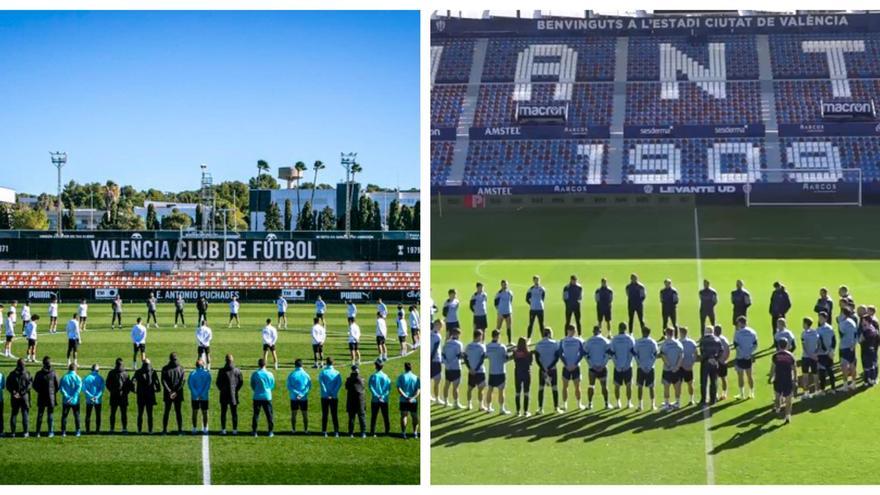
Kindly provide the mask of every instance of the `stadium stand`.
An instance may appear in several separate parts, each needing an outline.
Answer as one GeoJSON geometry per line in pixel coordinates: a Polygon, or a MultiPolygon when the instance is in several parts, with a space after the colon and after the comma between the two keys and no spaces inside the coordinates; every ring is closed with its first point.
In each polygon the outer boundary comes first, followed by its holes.
{"type": "Polygon", "coordinates": [[[760,139],[752,139],[691,138],[689,139],[635,139],[627,140],[624,170],[624,179],[625,183],[646,184],[657,184],[672,183],[679,184],[734,183],[744,182],[762,177],[760,170],[766,167],[764,146],[760,139]]]}
{"type": "MultiPolygon", "coordinates": [[[[822,137],[799,137],[782,139],[782,148],[784,168],[793,168],[796,159],[800,168],[834,169],[849,168],[858,168],[862,170],[862,182],[880,182],[880,138],[871,136],[826,136],[822,137]]],[[[856,176],[844,174],[838,180],[849,181],[854,181],[856,176]]]]}
{"type": "Polygon", "coordinates": [[[432,58],[437,57],[435,65],[436,71],[432,76],[432,80],[436,83],[458,83],[467,82],[472,62],[473,50],[473,40],[451,40],[445,41],[432,42],[431,51],[432,58]]]}
{"type": "Polygon", "coordinates": [[[453,127],[457,126],[466,87],[462,85],[441,85],[431,92],[431,125],[437,127],[453,127]]]}
{"type": "MultiPolygon", "coordinates": [[[[758,79],[758,57],[754,36],[742,35],[731,35],[729,36],[710,36],[698,38],[688,37],[654,36],[634,36],[629,38],[629,45],[627,71],[629,81],[656,81],[661,80],[662,67],[660,53],[662,45],[668,45],[695,61],[708,67],[714,63],[713,56],[724,56],[726,70],[724,75],[727,80],[750,79],[758,79]]],[[[679,80],[687,80],[686,76],[680,72],[676,74],[679,80]]]]}
{"type": "Polygon", "coordinates": [[[851,93],[851,98],[836,98],[833,94],[832,82],[825,80],[783,80],[774,82],[776,101],[777,120],[781,124],[809,124],[822,122],[821,107],[821,102],[836,101],[877,100],[880,96],[880,80],[872,79],[849,79],[848,82],[851,93]]]}
{"type": "MultiPolygon", "coordinates": [[[[612,95],[613,89],[611,84],[603,83],[594,83],[590,84],[574,84],[567,122],[570,126],[585,126],[589,125],[606,126],[610,124],[612,95]]],[[[474,122],[475,127],[486,127],[510,125],[516,124],[516,103],[513,98],[515,84],[487,84],[481,86],[474,122]]],[[[529,104],[548,104],[553,103],[556,84],[551,83],[534,83],[529,104]]]]}
{"type": "MultiPolygon", "coordinates": [[[[551,46],[565,46],[577,54],[574,59],[568,56],[556,57],[547,64],[561,63],[563,72],[567,72],[573,63],[576,81],[613,81],[615,39],[606,37],[591,37],[589,38],[555,38],[551,39],[533,38],[511,38],[493,39],[489,41],[482,78],[482,82],[510,82],[515,80],[518,60],[520,53],[532,47],[537,58],[553,57],[551,46]]],[[[544,80],[557,80],[548,73],[544,80]]],[[[540,73],[535,80],[540,81],[542,77],[540,73]]]]}
{"type": "Polygon", "coordinates": [[[817,32],[808,34],[786,34],[770,36],[770,52],[774,79],[793,79],[804,78],[827,79],[832,76],[831,71],[832,67],[845,78],[867,78],[880,77],[880,33],[824,33],[817,32]],[[827,52],[821,48],[837,43],[841,51],[832,55],[833,63],[829,63],[827,52]]]}
{"type": "Polygon", "coordinates": [[[719,124],[732,125],[761,122],[760,86],[757,81],[727,82],[725,98],[718,98],[701,89],[693,82],[679,82],[679,93],[676,98],[661,98],[661,83],[632,83],[627,85],[626,125],[708,125],[719,124]]]}
{"type": "Polygon", "coordinates": [[[607,151],[605,142],[601,140],[501,140],[497,141],[473,141],[468,151],[468,165],[466,169],[464,183],[474,185],[486,185],[505,186],[515,184],[540,185],[567,184],[599,184],[604,180],[607,170],[607,151]]]}
{"type": "Polygon", "coordinates": [[[448,141],[431,141],[431,183],[444,183],[450,172],[449,167],[451,163],[454,146],[454,142],[448,141]]]}

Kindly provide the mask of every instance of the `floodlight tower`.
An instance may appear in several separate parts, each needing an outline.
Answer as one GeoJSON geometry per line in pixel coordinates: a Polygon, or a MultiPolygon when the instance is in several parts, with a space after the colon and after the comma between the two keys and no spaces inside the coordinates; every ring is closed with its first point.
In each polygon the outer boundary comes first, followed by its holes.
{"type": "Polygon", "coordinates": [[[214,212],[215,200],[213,186],[213,179],[211,174],[208,170],[208,165],[203,163],[200,167],[202,171],[201,176],[201,185],[199,197],[199,205],[202,212],[202,216],[200,228],[204,232],[208,232],[213,233],[214,229],[214,212]],[[207,222],[210,214],[211,222],[207,222]]]}
{"type": "Polygon", "coordinates": [[[351,237],[351,220],[350,216],[351,212],[351,195],[353,184],[352,185],[351,167],[356,163],[357,153],[355,152],[348,153],[340,153],[341,157],[341,165],[346,171],[345,183],[346,185],[345,224],[345,233],[346,237],[351,237]]]}
{"type": "Polygon", "coordinates": [[[57,236],[62,236],[62,213],[63,209],[61,196],[62,188],[61,173],[62,167],[67,163],[67,153],[58,151],[54,152],[50,152],[51,161],[57,169],[57,196],[56,229],[57,236]]]}

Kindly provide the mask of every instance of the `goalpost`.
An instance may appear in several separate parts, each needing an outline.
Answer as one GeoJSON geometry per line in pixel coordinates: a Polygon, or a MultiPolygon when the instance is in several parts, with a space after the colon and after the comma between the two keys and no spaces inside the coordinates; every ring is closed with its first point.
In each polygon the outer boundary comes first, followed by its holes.
{"type": "Polygon", "coordinates": [[[858,168],[781,168],[779,169],[762,169],[754,175],[750,174],[750,181],[743,186],[747,207],[756,206],[862,206],[862,170],[858,168]]]}

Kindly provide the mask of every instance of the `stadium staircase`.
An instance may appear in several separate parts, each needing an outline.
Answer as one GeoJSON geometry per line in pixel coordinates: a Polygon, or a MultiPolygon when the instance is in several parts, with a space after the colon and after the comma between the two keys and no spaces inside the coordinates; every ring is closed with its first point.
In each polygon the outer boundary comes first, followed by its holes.
{"type": "MultiPolygon", "coordinates": [[[[780,150],[780,143],[778,133],[775,93],[770,55],[769,35],[756,35],[756,42],[758,54],[759,75],[761,95],[761,111],[765,132],[765,155],[768,169],[782,169],[780,150]]],[[[768,182],[781,182],[783,178],[780,172],[767,172],[767,178],[768,182]]]]}
{"type": "Polygon", "coordinates": [[[337,280],[340,285],[340,289],[352,289],[351,279],[348,273],[339,273],[337,280]]]}
{"type": "Polygon", "coordinates": [[[608,170],[606,180],[608,184],[620,184],[623,178],[622,165],[624,161],[624,125],[626,113],[626,101],[627,91],[626,87],[628,58],[629,37],[618,37],[615,46],[615,66],[610,135],[608,154],[608,170]]]}
{"type": "Polygon", "coordinates": [[[461,112],[456,132],[456,138],[451,162],[449,175],[446,181],[446,185],[461,185],[466,165],[469,146],[469,130],[473,124],[480,91],[480,86],[488,43],[488,39],[482,37],[474,43],[472,64],[467,88],[463,99],[461,112]]]}
{"type": "Polygon", "coordinates": [[[61,272],[57,281],[58,287],[63,289],[70,288],[72,276],[72,273],[68,272],[61,272]]]}

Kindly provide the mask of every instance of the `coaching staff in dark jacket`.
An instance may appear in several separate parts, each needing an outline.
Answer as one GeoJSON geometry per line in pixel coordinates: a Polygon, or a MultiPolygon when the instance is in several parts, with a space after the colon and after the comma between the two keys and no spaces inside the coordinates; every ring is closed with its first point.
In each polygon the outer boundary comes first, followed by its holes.
{"type": "MultiPolygon", "coordinates": [[[[780,282],[776,281],[773,285],[774,289],[771,294],[770,301],[769,310],[771,317],[771,330],[772,334],[776,334],[777,324],[777,320],[780,318],[784,318],[791,307],[790,297],[785,288],[780,282]]],[[[772,341],[771,346],[775,344],[772,341]]],[[[831,313],[828,313],[830,318],[831,313]]]]}
{"type": "Polygon", "coordinates": [[[613,291],[607,284],[607,279],[603,278],[600,281],[600,287],[595,291],[594,296],[596,304],[597,320],[597,325],[601,326],[602,322],[605,321],[606,325],[606,329],[610,334],[610,326],[612,317],[613,291]]]}
{"type": "Polygon", "coordinates": [[[140,367],[134,374],[134,380],[136,392],[138,412],[137,421],[138,432],[142,432],[142,424],[145,410],[147,414],[147,420],[148,432],[152,434],[153,426],[153,408],[156,404],[156,395],[161,389],[161,383],[157,372],[153,368],[149,359],[145,359],[140,367]]]}
{"type": "Polygon", "coordinates": [[[736,289],[731,292],[731,301],[733,308],[733,324],[736,325],[736,320],[741,316],[746,317],[748,309],[751,305],[751,300],[750,293],[743,287],[744,285],[742,280],[736,280],[736,289]]]}
{"type": "Polygon", "coordinates": [[[346,408],[348,415],[348,433],[352,438],[354,434],[354,423],[356,417],[360,427],[361,437],[366,437],[365,382],[359,373],[359,369],[357,365],[352,365],[350,374],[345,383],[345,388],[347,393],[346,408]]]}
{"type": "Polygon", "coordinates": [[[698,350],[701,363],[700,374],[700,384],[701,396],[699,405],[703,406],[707,404],[711,405],[715,404],[717,396],[717,380],[718,376],[720,359],[723,353],[723,347],[720,338],[715,335],[712,327],[706,327],[705,333],[701,338],[698,344],[698,350]],[[707,385],[709,394],[707,397],[707,385]]]}
{"type": "Polygon", "coordinates": [[[221,433],[226,435],[226,426],[227,410],[231,411],[232,426],[233,434],[237,434],[238,419],[237,408],[239,401],[238,394],[243,385],[243,377],[241,371],[234,364],[234,358],[231,354],[227,354],[225,358],[225,366],[218,371],[216,381],[216,385],[219,391],[221,411],[220,419],[221,423],[221,433]]]}
{"type": "Polygon", "coordinates": [[[628,310],[628,319],[630,332],[634,331],[633,322],[634,315],[637,315],[640,325],[640,330],[644,330],[644,308],[643,306],[646,295],[646,290],[644,285],[639,282],[637,274],[631,274],[630,278],[631,282],[625,288],[627,296],[628,310]]]}
{"type": "Polygon", "coordinates": [[[672,285],[671,279],[664,279],[664,288],[660,290],[660,297],[662,317],[662,325],[664,329],[667,328],[667,322],[671,321],[673,328],[676,329],[675,334],[677,338],[677,315],[676,311],[679,301],[678,292],[672,285]]]}
{"type": "Polygon", "coordinates": [[[172,406],[174,409],[178,427],[178,433],[183,434],[182,404],[184,399],[185,371],[180,364],[176,353],[169,354],[169,362],[163,367],[161,375],[162,383],[164,408],[163,417],[163,434],[167,432],[169,417],[172,406]]]}
{"type": "Polygon", "coordinates": [[[110,432],[113,432],[115,428],[117,409],[121,415],[121,424],[123,433],[127,433],[127,412],[129,403],[128,398],[129,394],[134,391],[134,384],[125,369],[122,358],[117,358],[113,369],[109,371],[105,380],[107,391],[109,392],[110,408],[110,432]]]}
{"type": "Polygon", "coordinates": [[[39,437],[41,430],[44,411],[47,415],[48,432],[50,437],[54,437],[54,410],[57,400],[57,393],[59,385],[59,381],[53,368],[49,357],[45,356],[42,361],[43,367],[34,375],[33,388],[37,395],[37,406],[38,408],[35,434],[39,437]]]}
{"type": "Polygon", "coordinates": [[[582,332],[581,317],[581,305],[583,293],[583,288],[578,282],[577,275],[571,275],[569,284],[564,287],[562,296],[565,304],[565,322],[567,327],[570,323],[573,315],[575,324],[579,336],[582,332]]]}
{"type": "Polygon", "coordinates": [[[703,289],[699,290],[700,310],[700,328],[706,328],[706,319],[708,319],[713,328],[716,323],[715,308],[718,302],[717,292],[712,288],[709,280],[703,280],[703,289]]]}
{"type": "Polygon", "coordinates": [[[29,423],[30,393],[33,381],[31,376],[26,369],[23,359],[18,359],[16,367],[8,376],[6,380],[6,389],[10,396],[11,402],[10,431],[11,436],[15,437],[17,417],[20,411],[22,415],[22,425],[25,438],[29,436],[29,423]]]}

